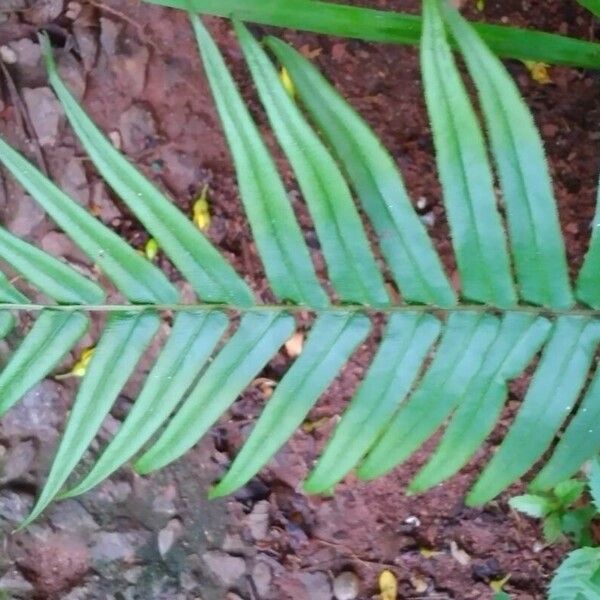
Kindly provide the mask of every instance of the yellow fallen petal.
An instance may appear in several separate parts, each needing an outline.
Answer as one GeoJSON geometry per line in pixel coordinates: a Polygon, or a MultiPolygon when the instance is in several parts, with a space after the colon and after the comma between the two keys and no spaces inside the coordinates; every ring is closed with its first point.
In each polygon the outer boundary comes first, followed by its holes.
{"type": "Polygon", "coordinates": [[[533,80],[540,84],[544,85],[548,84],[552,82],[549,71],[549,65],[545,63],[532,61],[523,61],[531,76],[533,80]]]}
{"type": "Polygon", "coordinates": [[[193,221],[200,230],[206,230],[210,225],[211,219],[208,200],[208,187],[206,184],[202,190],[200,195],[193,204],[192,211],[192,217],[193,221]]]}
{"type": "Polygon", "coordinates": [[[422,547],[419,551],[422,556],[427,559],[432,558],[441,554],[442,554],[442,552],[422,547]]]}
{"type": "Polygon", "coordinates": [[[157,241],[153,238],[149,238],[145,245],[144,252],[145,255],[148,260],[152,261],[157,255],[159,248],[157,241]]]}
{"type": "Polygon", "coordinates": [[[490,582],[490,588],[496,593],[497,593],[501,592],[505,584],[507,583],[511,576],[510,572],[503,578],[499,580],[495,580],[490,582]]]}
{"type": "Polygon", "coordinates": [[[55,379],[59,380],[71,377],[83,377],[85,374],[90,361],[95,351],[95,347],[90,347],[85,349],[84,349],[73,365],[70,371],[56,376],[55,379]]]}
{"type": "Polygon", "coordinates": [[[379,577],[379,581],[380,593],[381,600],[397,600],[398,589],[397,580],[395,576],[390,570],[385,570],[380,573],[379,577]]]}
{"type": "Polygon", "coordinates": [[[286,91],[291,98],[294,99],[296,95],[295,87],[287,69],[283,66],[280,71],[280,79],[286,91]]]}

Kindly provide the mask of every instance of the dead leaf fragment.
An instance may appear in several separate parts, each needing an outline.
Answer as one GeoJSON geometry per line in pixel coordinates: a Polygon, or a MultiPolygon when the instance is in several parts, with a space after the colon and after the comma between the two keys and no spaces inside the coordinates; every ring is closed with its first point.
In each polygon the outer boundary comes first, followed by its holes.
{"type": "Polygon", "coordinates": [[[379,581],[380,593],[381,600],[397,600],[398,589],[397,580],[395,576],[390,570],[385,570],[380,573],[379,577],[379,581]]]}
{"type": "Polygon", "coordinates": [[[504,586],[509,580],[511,578],[511,574],[510,573],[503,577],[502,579],[490,581],[490,588],[496,593],[498,593],[502,591],[504,586]]]}
{"type": "Polygon", "coordinates": [[[469,554],[463,550],[459,548],[455,541],[450,541],[450,551],[453,558],[461,565],[466,566],[470,564],[471,558],[469,554]]]}
{"type": "Polygon", "coordinates": [[[282,67],[280,71],[280,79],[283,86],[290,97],[294,99],[296,95],[295,87],[288,71],[285,67],[282,67]]]}

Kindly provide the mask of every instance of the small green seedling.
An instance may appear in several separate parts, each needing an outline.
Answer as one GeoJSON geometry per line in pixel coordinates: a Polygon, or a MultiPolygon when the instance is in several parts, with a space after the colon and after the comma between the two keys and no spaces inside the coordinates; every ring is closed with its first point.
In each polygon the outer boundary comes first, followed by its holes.
{"type": "Polygon", "coordinates": [[[590,529],[590,525],[593,519],[599,515],[595,506],[582,500],[587,485],[585,481],[574,479],[570,479],[557,485],[549,492],[532,493],[514,497],[509,502],[510,506],[516,510],[535,518],[543,519],[543,530],[545,539],[550,543],[557,541],[564,534],[578,546],[590,546],[593,542],[590,529]]]}

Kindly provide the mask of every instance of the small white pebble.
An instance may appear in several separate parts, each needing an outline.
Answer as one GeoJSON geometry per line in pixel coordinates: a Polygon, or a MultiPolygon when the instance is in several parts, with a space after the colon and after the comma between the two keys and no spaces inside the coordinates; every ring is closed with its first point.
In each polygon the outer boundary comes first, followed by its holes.
{"type": "Polygon", "coordinates": [[[13,49],[6,45],[2,45],[4,46],[0,46],[0,60],[6,64],[12,64],[16,63],[18,58],[17,53],[13,49]]]}
{"type": "Polygon", "coordinates": [[[359,591],[359,580],[355,573],[347,571],[340,574],[335,578],[333,586],[334,595],[337,600],[353,600],[357,598],[359,591]]]}
{"type": "Polygon", "coordinates": [[[108,136],[111,142],[116,149],[120,150],[122,146],[121,137],[120,133],[118,131],[114,130],[114,131],[109,132],[108,136]]]}
{"type": "Polygon", "coordinates": [[[69,2],[67,9],[65,13],[66,18],[74,21],[78,18],[81,12],[82,8],[81,4],[78,2],[69,2]]]}

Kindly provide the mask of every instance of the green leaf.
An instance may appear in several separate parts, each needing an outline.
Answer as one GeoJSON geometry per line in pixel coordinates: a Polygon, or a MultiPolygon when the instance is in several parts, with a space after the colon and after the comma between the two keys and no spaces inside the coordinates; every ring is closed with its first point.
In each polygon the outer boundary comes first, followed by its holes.
{"type": "Polygon", "coordinates": [[[236,168],[241,197],[272,289],[279,298],[316,307],[325,307],[329,304],[327,296],[318,282],[308,249],[288,199],[287,193],[272,158],[267,149],[252,118],[239,93],[216,45],[196,15],[190,15],[191,21],[194,28],[204,65],[232,154],[236,168]]]}
{"type": "Polygon", "coordinates": [[[600,596],[600,587],[599,583],[600,571],[600,548],[581,548],[570,553],[557,570],[550,586],[548,600],[580,599],[585,600],[597,600],[600,596]]]}
{"type": "Polygon", "coordinates": [[[562,532],[578,546],[592,546],[595,542],[590,527],[591,522],[597,514],[594,506],[588,505],[572,510],[568,510],[562,515],[561,522],[561,526],[562,532]]]}
{"type": "Polygon", "coordinates": [[[567,308],[574,303],[570,289],[564,244],[561,233],[556,206],[541,139],[529,110],[522,99],[514,82],[498,59],[494,56],[464,19],[443,0],[428,0],[429,5],[437,4],[442,7],[444,17],[457,42],[478,92],[502,186],[502,196],[507,208],[508,227],[515,264],[520,295],[525,301],[555,308],[567,308]]]}
{"type": "Polygon", "coordinates": [[[226,315],[216,312],[194,312],[178,314],[166,345],[148,376],[145,384],[122,426],[87,476],[74,487],[61,497],[69,497],[81,494],[95,486],[131,458],[160,427],[173,411],[199,374],[226,329],[228,322],[226,315]]]}
{"type": "Polygon", "coordinates": [[[600,457],[596,456],[590,461],[590,470],[588,478],[588,484],[593,503],[598,513],[600,513],[600,457]]]}
{"type": "Polygon", "coordinates": [[[314,131],[309,126],[302,114],[281,83],[276,70],[260,46],[243,25],[236,22],[236,31],[255,84],[275,134],[296,174],[299,186],[310,210],[328,268],[328,274],[342,302],[352,302],[380,306],[390,304],[383,278],[369,247],[367,237],[352,199],[350,191],[337,165],[314,131]]]}
{"type": "Polygon", "coordinates": [[[413,209],[402,179],[392,158],[366,123],[307,59],[280,40],[270,37],[267,41],[269,47],[288,71],[300,98],[345,169],[378,236],[381,249],[398,287],[406,301],[428,303],[449,307],[456,303],[455,295],[423,225],[413,209]]]}
{"type": "Polygon", "coordinates": [[[208,368],[170,422],[160,437],[134,465],[138,473],[147,473],[162,467],[178,458],[195,444],[229,407],[294,331],[294,319],[287,314],[276,311],[269,311],[262,313],[249,313],[242,320],[238,329],[208,368]]]}
{"type": "Polygon", "coordinates": [[[460,278],[463,297],[503,307],[512,307],[517,299],[512,280],[505,235],[497,208],[491,168],[488,160],[484,139],[473,108],[445,38],[444,27],[438,9],[437,0],[425,0],[421,61],[426,101],[432,128],[437,160],[460,278]]]}
{"type": "Polygon", "coordinates": [[[57,494],[95,436],[118,394],[135,368],[139,360],[158,328],[160,320],[156,314],[146,313],[134,314],[118,313],[111,316],[97,345],[70,413],[66,428],[62,438],[45,485],[31,513],[19,527],[23,528],[36,519],[57,494]]]}
{"type": "Polygon", "coordinates": [[[210,302],[228,302],[250,307],[253,303],[253,294],[243,280],[199,231],[170,201],[125,158],[114,147],[83,111],[60,78],[53,59],[48,38],[41,35],[40,40],[51,86],[59,98],[71,125],[95,166],[113,189],[139,219],[154,238],[160,242],[160,246],[185,276],[199,295],[210,302]]]}
{"type": "Polygon", "coordinates": [[[553,543],[559,540],[563,534],[561,515],[557,512],[553,512],[546,517],[543,522],[542,527],[544,537],[547,542],[553,543]]]}
{"type": "Polygon", "coordinates": [[[99,286],[84,277],[67,265],[35,247],[21,240],[0,227],[0,257],[6,261],[26,279],[41,290],[47,296],[60,303],[69,304],[99,304],[104,298],[104,292],[99,286]]]}
{"type": "Polygon", "coordinates": [[[600,0],[577,0],[577,2],[591,12],[598,18],[600,18],[600,0]]]}
{"type": "Polygon", "coordinates": [[[440,443],[430,459],[410,484],[410,491],[423,491],[439,483],[457,472],[479,448],[493,428],[500,414],[508,393],[507,381],[520,375],[546,340],[552,326],[547,319],[526,314],[508,313],[504,318],[497,336],[487,353],[482,366],[464,394],[464,400],[455,411],[440,443]]]}
{"type": "Polygon", "coordinates": [[[498,319],[489,315],[465,312],[452,314],[446,324],[443,336],[432,363],[415,391],[392,418],[386,428],[357,471],[360,478],[371,479],[381,475],[408,458],[412,452],[435,432],[455,406],[460,402],[469,383],[480,368],[483,360],[498,331],[499,323],[498,319]],[[457,348],[464,349],[457,357],[457,348]]]}
{"type": "Polygon", "coordinates": [[[371,322],[363,315],[340,312],[320,316],[315,323],[299,357],[278,385],[249,437],[221,482],[212,491],[210,497],[226,495],[246,483],[280,448],[302,422],[314,404],[369,332],[371,322]]]}
{"type": "MultiPolygon", "coordinates": [[[[145,0],[146,2],[223,17],[234,17],[245,21],[377,42],[418,44],[421,36],[421,20],[419,16],[399,12],[385,11],[314,0],[145,0]]],[[[474,23],[473,26],[496,53],[501,56],[592,68],[600,68],[600,52],[598,44],[547,33],[506,26],[474,23]]]]}
{"type": "Polygon", "coordinates": [[[81,312],[60,313],[47,310],[41,313],[28,334],[13,354],[0,374],[0,415],[4,414],[13,405],[28,391],[54,369],[69,351],[85,333],[89,324],[89,318],[81,312]]]}
{"type": "Polygon", "coordinates": [[[0,303],[29,304],[29,299],[20,292],[11,284],[3,273],[0,273],[0,303]]]}
{"type": "Polygon", "coordinates": [[[563,507],[567,507],[577,501],[582,495],[585,490],[586,484],[582,481],[570,479],[562,482],[555,486],[553,492],[555,496],[563,507]]]}
{"type": "Polygon", "coordinates": [[[550,445],[554,436],[573,408],[586,379],[600,336],[600,322],[580,317],[562,317],[557,320],[553,334],[546,348],[518,414],[500,447],[467,497],[468,506],[479,505],[493,498],[528,470],[550,445]]]}
{"type": "Polygon", "coordinates": [[[585,257],[583,265],[579,273],[576,284],[576,295],[579,300],[596,309],[600,309],[600,273],[598,266],[600,263],[600,186],[598,187],[597,197],[596,212],[592,226],[592,235],[588,252],[585,257]]]}
{"type": "Polygon", "coordinates": [[[509,505],[514,509],[531,517],[538,518],[545,517],[552,509],[552,503],[547,497],[528,494],[512,497],[509,501],[509,505]]]}
{"type": "Polygon", "coordinates": [[[417,377],[427,353],[438,336],[441,328],[439,321],[430,315],[410,313],[392,315],[377,353],[365,378],[344,414],[324,452],[304,486],[307,493],[319,493],[330,489],[337,483],[360,461],[377,439],[399,405],[407,395],[417,377]]]}
{"type": "Polygon", "coordinates": [[[146,260],[124,242],[119,236],[103,225],[65,194],[28,161],[0,138],[0,160],[18,181],[89,258],[95,262],[129,300],[136,303],[157,302],[176,302],[179,293],[168,281],[163,272],[146,260]]]}

